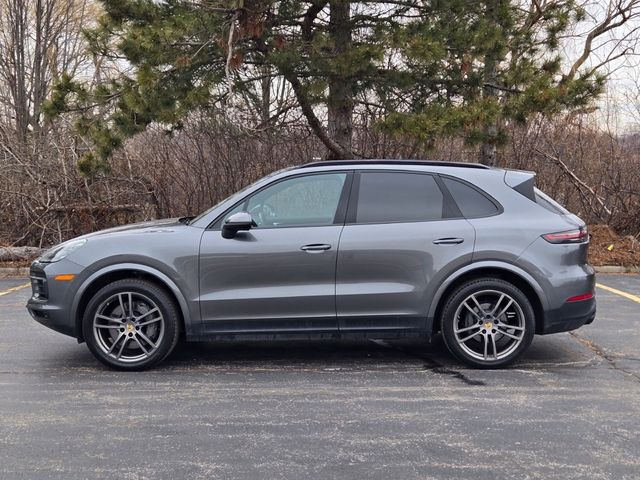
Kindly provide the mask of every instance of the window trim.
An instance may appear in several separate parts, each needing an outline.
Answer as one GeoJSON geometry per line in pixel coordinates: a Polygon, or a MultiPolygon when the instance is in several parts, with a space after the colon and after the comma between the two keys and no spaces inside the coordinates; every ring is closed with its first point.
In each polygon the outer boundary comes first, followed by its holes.
{"type": "Polygon", "coordinates": [[[455,219],[464,218],[460,212],[449,191],[445,188],[440,179],[438,174],[432,172],[412,170],[392,169],[363,169],[354,171],[354,177],[346,216],[345,225],[378,225],[408,223],[422,223],[455,219]],[[443,196],[443,218],[426,220],[410,220],[367,222],[356,222],[361,178],[362,173],[397,173],[413,175],[427,175],[432,177],[443,196]]]}
{"type": "Polygon", "coordinates": [[[446,174],[437,174],[441,178],[442,186],[450,197],[451,201],[460,214],[460,218],[470,219],[485,218],[489,218],[504,213],[504,208],[495,198],[482,189],[462,178],[446,174]],[[469,187],[486,198],[489,201],[496,207],[496,212],[489,215],[481,215],[467,216],[463,215],[461,210],[455,199],[447,187],[442,178],[447,178],[461,183],[469,187]]]}
{"type": "Polygon", "coordinates": [[[353,182],[353,170],[327,170],[329,171],[303,172],[286,176],[273,181],[252,192],[236,202],[213,220],[207,227],[206,230],[217,231],[222,231],[222,223],[228,214],[238,206],[247,203],[253,196],[258,194],[264,190],[282,182],[297,178],[331,174],[345,174],[346,176],[338,202],[333,222],[329,224],[306,224],[292,225],[254,227],[250,230],[264,230],[275,229],[298,228],[323,227],[335,225],[343,225],[345,220],[347,203],[353,182]]]}

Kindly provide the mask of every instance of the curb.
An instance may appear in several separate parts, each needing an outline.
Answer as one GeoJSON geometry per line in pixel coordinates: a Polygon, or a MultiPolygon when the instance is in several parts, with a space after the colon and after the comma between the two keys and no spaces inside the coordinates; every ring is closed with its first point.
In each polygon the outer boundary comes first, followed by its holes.
{"type": "Polygon", "coordinates": [[[602,266],[594,266],[596,273],[640,273],[640,267],[627,267],[621,266],[606,265],[602,266]]]}
{"type": "Polygon", "coordinates": [[[0,269],[0,277],[29,277],[29,268],[25,267],[16,267],[10,268],[4,267],[0,269]]]}

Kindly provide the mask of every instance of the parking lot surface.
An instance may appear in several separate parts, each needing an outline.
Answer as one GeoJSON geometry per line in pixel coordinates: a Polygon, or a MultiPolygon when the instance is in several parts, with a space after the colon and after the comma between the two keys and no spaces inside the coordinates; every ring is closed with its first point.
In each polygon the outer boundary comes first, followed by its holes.
{"type": "MultiPolygon", "coordinates": [[[[539,479],[639,479],[640,470],[640,303],[603,288],[597,289],[598,311],[596,322],[573,333],[537,337],[526,355],[510,369],[489,371],[466,369],[451,359],[438,337],[432,344],[417,342],[318,342],[202,343],[182,345],[163,365],[150,372],[124,373],[110,371],[93,359],[86,346],[35,323],[24,308],[30,289],[7,290],[25,283],[24,279],[0,280],[0,479],[241,479],[539,479]]],[[[599,284],[640,297],[640,276],[598,275],[599,284]]]]}

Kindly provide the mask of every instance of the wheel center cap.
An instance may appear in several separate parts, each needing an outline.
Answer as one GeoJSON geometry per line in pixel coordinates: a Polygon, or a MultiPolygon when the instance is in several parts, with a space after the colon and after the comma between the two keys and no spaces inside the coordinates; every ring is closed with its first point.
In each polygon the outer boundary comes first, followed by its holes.
{"type": "Polygon", "coordinates": [[[487,329],[492,329],[493,327],[493,322],[489,321],[488,321],[484,323],[484,328],[487,329]]]}
{"type": "Polygon", "coordinates": [[[134,327],[133,323],[128,323],[126,326],[126,328],[128,332],[132,332],[133,331],[135,327],[134,327]]]}

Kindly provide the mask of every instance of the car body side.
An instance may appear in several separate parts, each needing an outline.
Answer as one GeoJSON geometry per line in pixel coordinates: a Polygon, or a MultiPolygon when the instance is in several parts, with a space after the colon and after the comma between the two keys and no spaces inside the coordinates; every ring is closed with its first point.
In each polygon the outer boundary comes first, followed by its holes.
{"type": "MultiPolygon", "coordinates": [[[[474,218],[447,219],[442,222],[464,222],[472,232],[473,244],[468,255],[438,264],[431,277],[420,286],[419,298],[424,300],[419,321],[403,331],[382,331],[374,326],[351,332],[335,331],[336,335],[350,333],[380,337],[404,334],[430,335],[439,329],[438,318],[443,301],[461,282],[487,273],[511,280],[527,294],[536,312],[536,333],[549,333],[574,329],[593,320],[595,313],[595,299],[567,304],[567,298],[594,290],[594,270],[586,263],[587,245],[549,245],[541,236],[542,232],[564,231],[582,224],[578,217],[555,215],[504,183],[508,170],[406,165],[387,165],[363,166],[320,166],[302,169],[289,169],[270,175],[224,201],[187,225],[175,220],[156,221],[89,234],[90,248],[81,248],[70,257],[55,263],[33,265],[31,274],[46,276],[48,280],[59,274],[76,274],[71,282],[46,281],[49,292],[47,301],[29,300],[29,308],[36,320],[58,331],[82,340],[81,317],[91,293],[113,280],[134,276],[150,279],[163,286],[174,298],[182,313],[185,334],[188,341],[221,337],[207,331],[203,323],[201,305],[201,248],[215,221],[241,200],[275,181],[294,175],[322,172],[381,170],[426,173],[460,179],[491,195],[502,208],[496,215],[474,218]]],[[[242,321],[238,321],[238,330],[231,337],[242,336],[242,321]]],[[[421,239],[413,239],[410,248],[416,248],[421,239]]]]}

